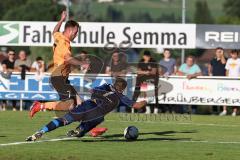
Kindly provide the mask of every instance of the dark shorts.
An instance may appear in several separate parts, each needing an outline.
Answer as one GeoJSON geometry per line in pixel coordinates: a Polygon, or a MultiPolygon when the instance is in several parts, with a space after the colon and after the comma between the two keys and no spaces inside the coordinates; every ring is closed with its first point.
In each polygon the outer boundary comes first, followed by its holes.
{"type": "Polygon", "coordinates": [[[74,109],[70,110],[68,114],[65,117],[65,119],[72,121],[79,121],[86,122],[90,121],[103,117],[114,109],[118,106],[120,101],[118,96],[114,93],[112,92],[100,91],[98,92],[94,91],[94,92],[92,95],[92,99],[84,101],[81,105],[76,106],[74,109]]]}
{"type": "MultiPolygon", "coordinates": [[[[79,105],[73,109],[68,113],[64,116],[64,120],[65,118],[69,124],[70,123],[77,121],[81,121],[80,120],[75,118],[75,117],[76,116],[79,115],[79,117],[89,111],[90,111],[95,108],[98,107],[96,103],[94,101],[90,100],[85,100],[87,101],[83,101],[81,105],[79,105]],[[72,115],[76,115],[74,116],[72,115]]],[[[104,118],[104,116],[96,116],[96,117],[89,121],[87,122],[94,121],[97,119],[100,119],[101,122],[104,118]]]]}
{"type": "Polygon", "coordinates": [[[67,77],[59,76],[51,76],[50,79],[50,81],[53,87],[57,92],[59,96],[59,100],[63,100],[74,99],[76,102],[76,98],[77,92],[74,88],[75,87],[71,86],[69,80],[68,81],[67,77]]]}
{"type": "MultiPolygon", "coordinates": [[[[76,120],[72,115],[72,113],[74,113],[79,114],[84,113],[88,111],[97,107],[97,104],[91,100],[86,100],[88,101],[84,101],[83,103],[72,110],[71,109],[71,113],[67,113],[63,118],[65,120],[66,124],[69,124],[73,122],[79,121],[80,120],[76,120]]],[[[81,121],[80,125],[77,127],[79,128],[83,131],[81,131],[81,136],[83,136],[92,129],[104,121],[104,116],[100,116],[88,121],[81,121]]]]}

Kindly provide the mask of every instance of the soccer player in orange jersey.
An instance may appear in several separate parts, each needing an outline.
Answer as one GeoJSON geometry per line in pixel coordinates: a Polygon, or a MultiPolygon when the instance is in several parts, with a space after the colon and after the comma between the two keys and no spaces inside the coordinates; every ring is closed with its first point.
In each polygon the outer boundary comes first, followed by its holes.
{"type": "Polygon", "coordinates": [[[36,100],[30,110],[30,117],[32,117],[38,112],[44,109],[51,110],[68,110],[70,109],[77,104],[81,104],[81,100],[73,86],[72,87],[69,83],[68,77],[71,70],[71,65],[81,65],[81,62],[71,56],[71,50],[70,41],[73,41],[74,39],[77,35],[79,29],[79,25],[76,21],[70,20],[66,22],[63,32],[59,32],[59,28],[60,29],[62,24],[65,20],[67,15],[65,10],[63,11],[61,15],[61,19],[60,20],[55,27],[52,34],[54,39],[53,54],[54,69],[51,76],[50,80],[52,85],[54,88],[58,93],[60,98],[59,101],[49,102],[37,102],[36,100]]]}

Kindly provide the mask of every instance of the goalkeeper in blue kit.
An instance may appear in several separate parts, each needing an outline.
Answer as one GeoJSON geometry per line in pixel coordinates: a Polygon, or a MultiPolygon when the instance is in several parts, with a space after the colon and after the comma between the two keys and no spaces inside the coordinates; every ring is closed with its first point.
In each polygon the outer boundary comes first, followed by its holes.
{"type": "Polygon", "coordinates": [[[71,124],[72,122],[81,121],[80,125],[74,130],[68,131],[68,136],[82,137],[91,130],[104,121],[104,116],[110,112],[114,109],[119,106],[125,105],[131,107],[135,109],[140,109],[146,105],[146,101],[137,102],[130,100],[127,96],[123,95],[123,92],[127,86],[127,82],[121,78],[116,78],[115,83],[112,85],[107,83],[102,85],[94,88],[90,91],[92,92],[91,99],[82,102],[82,103],[71,110],[66,114],[63,117],[52,120],[51,122],[44,126],[38,131],[33,135],[26,138],[26,141],[34,141],[42,137],[42,135],[58,128],[64,126],[71,124]]]}

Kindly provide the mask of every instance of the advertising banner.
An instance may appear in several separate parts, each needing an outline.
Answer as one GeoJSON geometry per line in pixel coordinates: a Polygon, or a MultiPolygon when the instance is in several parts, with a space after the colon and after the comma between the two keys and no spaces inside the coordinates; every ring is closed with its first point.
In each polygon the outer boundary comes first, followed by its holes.
{"type": "Polygon", "coordinates": [[[209,49],[213,48],[221,47],[225,49],[240,49],[240,44],[239,46],[240,38],[240,27],[237,25],[196,25],[196,48],[202,48],[209,49]]]}
{"type": "MultiPolygon", "coordinates": [[[[171,76],[168,79],[164,78],[159,78],[159,104],[178,104],[201,105],[219,105],[236,106],[240,106],[240,82],[239,78],[215,77],[200,77],[196,79],[189,80],[184,77],[171,76]]],[[[54,101],[59,99],[58,95],[52,87],[49,81],[50,74],[49,76],[48,72],[41,81],[36,80],[35,74],[27,74],[25,80],[22,80],[20,74],[13,74],[10,80],[7,80],[1,77],[0,78],[0,99],[11,100],[33,100],[54,101]]],[[[97,86],[101,85],[105,83],[113,83],[113,78],[109,76],[104,74],[94,75],[72,74],[69,78],[70,82],[74,87],[82,98],[86,99],[90,97],[90,89],[97,86]]],[[[124,78],[128,81],[128,86],[125,93],[129,98],[132,98],[133,92],[135,87],[136,75],[128,75],[124,78]]],[[[147,99],[149,103],[154,103],[154,88],[153,84],[149,84],[145,85],[143,90],[145,97],[138,97],[141,98],[147,99]]]]}
{"type": "MultiPolygon", "coordinates": [[[[89,22],[79,22],[80,25],[78,34],[71,46],[80,47],[104,47],[108,45],[111,46],[117,45],[118,46],[122,44],[129,47],[136,48],[193,48],[196,46],[195,41],[195,24],[171,24],[149,23],[111,23],[89,22]]],[[[52,46],[53,44],[52,32],[57,22],[29,22],[7,21],[0,21],[0,45],[9,46],[52,46]]],[[[63,23],[61,30],[62,32],[64,24],[63,23]]]]}

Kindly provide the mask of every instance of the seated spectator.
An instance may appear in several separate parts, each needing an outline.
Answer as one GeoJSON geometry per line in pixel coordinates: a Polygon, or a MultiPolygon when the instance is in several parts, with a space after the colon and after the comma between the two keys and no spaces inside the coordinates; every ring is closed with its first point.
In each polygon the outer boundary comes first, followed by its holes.
{"type": "Polygon", "coordinates": [[[23,50],[22,49],[19,53],[19,59],[16,60],[14,66],[14,70],[17,71],[21,72],[21,78],[24,79],[25,79],[25,75],[26,71],[30,71],[31,67],[31,60],[27,58],[26,52],[23,50]]]}
{"type": "MultiPolygon", "coordinates": [[[[158,83],[159,79],[158,72],[158,66],[156,62],[152,57],[150,51],[146,50],[141,60],[139,61],[137,69],[137,73],[135,89],[134,91],[133,98],[134,101],[138,101],[137,100],[141,92],[140,90],[141,86],[142,85],[148,81],[153,81],[153,83],[155,87],[154,91],[155,93],[155,100],[156,102],[154,114],[158,112],[158,83]]],[[[147,109],[146,113],[148,113],[150,112],[150,108],[148,106],[147,109]]]]}
{"type": "MultiPolygon", "coordinates": [[[[15,56],[15,52],[13,50],[9,50],[7,54],[7,58],[2,61],[2,65],[5,65],[6,66],[6,70],[8,71],[5,71],[10,73],[14,71],[15,56]]],[[[16,102],[18,101],[14,100],[9,101],[12,102],[13,111],[16,111],[16,102]]],[[[3,102],[4,107],[5,105],[6,107],[7,102],[5,99],[3,102]]],[[[4,110],[6,109],[5,107],[4,110]]]]}
{"type": "Polygon", "coordinates": [[[127,72],[127,65],[126,58],[124,56],[126,55],[120,54],[116,51],[112,54],[112,56],[110,62],[107,66],[106,69],[105,73],[110,75],[114,77],[123,76],[125,76],[127,72]]]}
{"type": "Polygon", "coordinates": [[[36,72],[36,78],[38,81],[42,80],[43,76],[44,76],[45,68],[45,64],[42,58],[43,57],[38,57],[37,56],[36,61],[34,61],[31,67],[31,71],[34,72],[36,72]]]}
{"type": "Polygon", "coordinates": [[[169,49],[164,49],[163,56],[164,56],[162,60],[160,60],[160,65],[166,68],[166,72],[165,70],[164,73],[162,68],[160,72],[161,74],[162,75],[168,76],[171,75],[175,75],[177,71],[176,62],[176,60],[172,58],[171,57],[171,53],[169,49]]]}
{"type": "Polygon", "coordinates": [[[186,63],[182,64],[179,69],[177,73],[177,75],[182,76],[187,76],[188,79],[192,79],[198,77],[196,76],[201,76],[202,74],[200,67],[196,64],[195,63],[195,57],[193,56],[188,56],[186,59],[186,63]]]}
{"type": "MultiPolygon", "coordinates": [[[[226,68],[226,76],[231,77],[240,77],[240,59],[238,57],[238,51],[236,50],[232,50],[230,54],[230,57],[232,57],[228,59],[226,63],[225,70],[226,68]]],[[[220,114],[222,117],[222,115],[226,115],[227,113],[227,107],[225,106],[224,105],[223,110],[220,114]]],[[[236,116],[237,114],[237,107],[234,107],[233,109],[232,116],[236,116]]]]}

